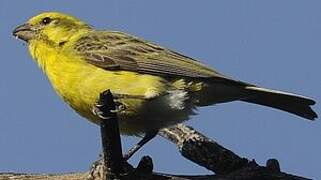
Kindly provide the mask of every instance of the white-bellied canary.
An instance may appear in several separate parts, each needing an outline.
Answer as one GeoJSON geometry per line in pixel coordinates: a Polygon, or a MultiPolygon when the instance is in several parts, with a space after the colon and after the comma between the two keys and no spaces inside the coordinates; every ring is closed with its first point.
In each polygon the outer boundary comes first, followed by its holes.
{"type": "Polygon", "coordinates": [[[159,129],[188,120],[198,107],[233,101],[242,101],[276,108],[302,117],[311,120],[317,118],[317,114],[309,106],[316,104],[312,99],[295,94],[262,88],[255,85],[235,80],[221,74],[196,60],[150,42],[122,32],[97,30],[87,24],[72,16],[56,12],[46,12],[33,17],[24,24],[18,27],[13,31],[13,35],[27,42],[31,56],[44,71],[56,92],[76,111],[82,116],[95,123],[99,123],[99,119],[92,111],[100,93],[108,89],[112,92],[118,105],[118,113],[121,133],[129,135],[146,134],[136,150],[156,135],[159,129]]]}

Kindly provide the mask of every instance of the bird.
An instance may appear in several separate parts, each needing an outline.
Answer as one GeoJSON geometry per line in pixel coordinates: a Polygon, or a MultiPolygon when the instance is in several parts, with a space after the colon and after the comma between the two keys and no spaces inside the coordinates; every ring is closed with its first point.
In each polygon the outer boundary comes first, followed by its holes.
{"type": "Polygon", "coordinates": [[[311,107],[316,103],[313,99],[296,94],[264,88],[253,84],[233,79],[224,75],[195,59],[130,34],[118,31],[99,30],[71,15],[59,12],[43,12],[31,18],[25,23],[15,28],[12,33],[17,38],[26,42],[32,58],[47,76],[57,94],[79,114],[95,124],[99,124],[101,120],[92,110],[98,99],[100,93],[108,89],[112,92],[117,106],[117,115],[119,119],[119,126],[121,134],[128,135],[141,136],[142,138],[123,158],[128,159],[145,144],[155,137],[161,128],[165,128],[190,119],[192,115],[197,115],[197,108],[234,101],[241,101],[270,107],[294,114],[308,120],[315,120],[318,116],[311,107]]]}

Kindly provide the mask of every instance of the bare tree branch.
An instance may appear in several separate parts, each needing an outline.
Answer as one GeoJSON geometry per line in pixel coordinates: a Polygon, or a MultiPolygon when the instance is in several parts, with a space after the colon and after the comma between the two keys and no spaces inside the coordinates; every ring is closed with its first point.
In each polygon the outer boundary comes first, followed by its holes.
{"type": "Polygon", "coordinates": [[[223,147],[214,141],[208,138],[202,134],[196,131],[191,127],[187,126],[183,124],[179,124],[170,128],[166,128],[160,131],[160,135],[165,138],[176,144],[180,152],[183,156],[199,165],[204,167],[218,174],[226,174],[241,168],[247,165],[249,161],[247,159],[239,157],[231,151],[223,147]]]}
{"type": "Polygon", "coordinates": [[[123,158],[119,128],[115,102],[114,102],[112,94],[109,89],[101,93],[98,101],[95,106],[93,111],[96,115],[100,117],[101,121],[100,125],[101,135],[103,154],[103,161],[105,169],[102,172],[105,179],[119,179],[122,173],[124,173],[123,158]]]}

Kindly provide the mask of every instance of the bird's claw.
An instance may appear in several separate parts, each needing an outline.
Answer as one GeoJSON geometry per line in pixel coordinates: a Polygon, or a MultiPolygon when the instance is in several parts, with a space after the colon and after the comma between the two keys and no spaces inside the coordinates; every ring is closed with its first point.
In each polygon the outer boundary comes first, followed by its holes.
{"type": "MultiPolygon", "coordinates": [[[[92,110],[92,113],[97,116],[103,119],[109,119],[109,117],[105,117],[103,111],[102,113],[101,109],[104,105],[97,103],[96,103],[92,110]]],[[[116,107],[117,108],[109,111],[112,113],[118,113],[125,110],[126,108],[126,107],[123,103],[119,102],[116,98],[116,100],[114,100],[116,107]]]]}

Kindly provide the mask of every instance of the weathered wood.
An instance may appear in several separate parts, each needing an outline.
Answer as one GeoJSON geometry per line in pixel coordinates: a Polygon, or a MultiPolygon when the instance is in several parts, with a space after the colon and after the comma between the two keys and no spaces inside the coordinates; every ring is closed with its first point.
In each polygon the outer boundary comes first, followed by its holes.
{"type": "Polygon", "coordinates": [[[240,157],[231,151],[223,147],[214,141],[208,138],[202,134],[196,131],[191,127],[181,124],[168,128],[166,128],[160,131],[160,135],[167,139],[176,144],[181,154],[186,158],[194,162],[199,165],[204,167],[218,174],[226,174],[244,167],[248,164],[248,160],[240,157]]]}
{"type": "MultiPolygon", "coordinates": [[[[131,178],[121,178],[127,180],[150,180],[148,179],[155,180],[233,180],[276,180],[309,180],[309,179],[301,177],[291,175],[284,173],[271,171],[263,167],[256,166],[252,167],[248,167],[234,172],[230,174],[222,175],[209,175],[193,176],[175,175],[159,173],[154,172],[151,176],[150,173],[145,174],[148,176],[143,176],[144,174],[140,174],[137,179],[132,176],[131,178]]],[[[0,180],[83,180],[87,178],[90,173],[86,172],[84,173],[69,173],[61,175],[48,175],[26,174],[4,173],[0,174],[0,180]]],[[[95,180],[100,180],[100,178],[96,178],[95,180]]]]}
{"type": "Polygon", "coordinates": [[[109,89],[100,94],[99,100],[95,105],[93,112],[101,119],[100,124],[101,137],[103,153],[103,160],[104,164],[103,168],[106,168],[106,173],[104,175],[106,179],[113,179],[120,178],[121,173],[124,173],[123,164],[123,159],[120,134],[117,115],[116,110],[116,106],[112,94],[109,89]]]}

